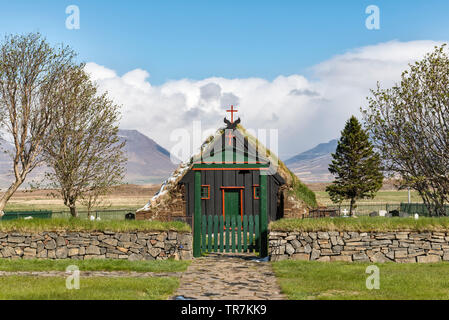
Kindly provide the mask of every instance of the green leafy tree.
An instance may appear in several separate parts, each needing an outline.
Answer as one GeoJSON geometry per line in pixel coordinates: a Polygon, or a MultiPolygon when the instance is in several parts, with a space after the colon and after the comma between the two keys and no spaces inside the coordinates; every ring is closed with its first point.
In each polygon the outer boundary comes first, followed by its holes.
{"type": "Polygon", "coordinates": [[[402,73],[401,81],[390,88],[382,89],[379,84],[368,99],[368,105],[363,111],[365,126],[369,133],[376,148],[381,154],[385,171],[399,178],[401,188],[411,188],[417,190],[431,214],[439,216],[446,215],[446,209],[445,204],[449,202],[449,56],[444,44],[426,55],[423,59],[410,65],[408,70],[402,73]]]}
{"type": "Polygon", "coordinates": [[[363,129],[356,117],[352,116],[346,123],[344,130],[341,133],[341,137],[338,143],[336,151],[332,156],[333,160],[329,167],[329,171],[335,176],[335,180],[326,189],[333,201],[339,203],[344,199],[350,201],[350,214],[351,216],[357,199],[373,198],[376,192],[381,188],[383,180],[383,175],[381,169],[381,163],[379,155],[374,151],[368,135],[363,129]]]}

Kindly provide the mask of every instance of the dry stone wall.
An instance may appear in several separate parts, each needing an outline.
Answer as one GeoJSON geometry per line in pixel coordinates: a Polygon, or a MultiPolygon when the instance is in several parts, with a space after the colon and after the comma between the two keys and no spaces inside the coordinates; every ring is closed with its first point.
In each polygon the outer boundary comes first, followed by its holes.
{"type": "Polygon", "coordinates": [[[400,263],[420,263],[444,261],[449,261],[449,233],[441,232],[337,232],[330,231],[318,232],[287,232],[271,231],[269,235],[269,248],[270,260],[275,261],[290,259],[303,260],[361,262],[383,262],[392,261],[400,263]]]}
{"type": "Polygon", "coordinates": [[[177,260],[192,259],[192,235],[188,233],[182,233],[173,231],[163,232],[105,232],[50,232],[28,233],[0,233],[0,258],[25,259],[33,259],[37,258],[46,259],[104,259],[149,260],[173,258],[177,260]]]}

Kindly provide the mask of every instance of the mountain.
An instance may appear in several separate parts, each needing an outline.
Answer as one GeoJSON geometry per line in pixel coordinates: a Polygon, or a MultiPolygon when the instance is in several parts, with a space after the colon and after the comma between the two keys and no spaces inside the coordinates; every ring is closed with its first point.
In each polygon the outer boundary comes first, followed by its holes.
{"type": "MultiPolygon", "coordinates": [[[[150,138],[136,130],[119,130],[118,134],[121,141],[126,141],[125,148],[127,158],[126,171],[124,182],[135,184],[158,184],[165,180],[176,169],[176,165],[171,162],[170,157],[170,153],[150,138]]],[[[3,140],[0,144],[2,151],[0,153],[0,188],[7,188],[14,178],[10,156],[2,150],[15,150],[11,144],[3,140]]],[[[28,175],[22,188],[28,187],[30,182],[34,181],[42,181],[45,170],[44,166],[36,168],[28,175]]]]}
{"type": "MultiPolygon", "coordinates": [[[[176,169],[176,165],[170,161],[170,153],[150,138],[136,130],[119,130],[119,136],[122,141],[126,141],[125,149],[128,160],[126,166],[127,172],[123,181],[134,184],[145,184],[160,183],[164,180],[176,169]]],[[[325,182],[332,181],[333,177],[328,170],[328,166],[331,162],[331,153],[335,152],[337,144],[337,140],[332,140],[327,143],[322,143],[313,148],[288,159],[285,163],[289,168],[293,172],[304,182],[325,182]]],[[[8,187],[13,178],[13,174],[11,168],[11,161],[8,155],[0,151],[0,188],[8,187]]],[[[39,178],[43,177],[43,168],[36,168],[27,178],[24,187],[33,179],[40,180],[39,178]]],[[[3,149],[13,149],[6,141],[2,141],[1,145],[3,149]]]]}
{"type": "Polygon", "coordinates": [[[9,186],[12,180],[14,179],[14,175],[12,170],[12,166],[11,159],[8,153],[8,152],[12,152],[14,150],[13,145],[9,143],[3,139],[0,138],[0,188],[4,188],[9,186]]]}
{"type": "Polygon", "coordinates": [[[311,149],[297,155],[285,161],[285,163],[291,171],[295,173],[303,182],[328,182],[333,180],[333,176],[328,172],[328,167],[332,160],[331,153],[334,153],[336,149],[338,141],[334,139],[326,143],[321,143],[311,149]]]}
{"type": "Polygon", "coordinates": [[[118,134],[121,140],[126,142],[125,149],[128,160],[127,162],[126,169],[125,182],[136,184],[161,183],[164,180],[176,169],[176,165],[171,162],[170,157],[170,153],[150,138],[136,130],[119,130],[118,134]]]}

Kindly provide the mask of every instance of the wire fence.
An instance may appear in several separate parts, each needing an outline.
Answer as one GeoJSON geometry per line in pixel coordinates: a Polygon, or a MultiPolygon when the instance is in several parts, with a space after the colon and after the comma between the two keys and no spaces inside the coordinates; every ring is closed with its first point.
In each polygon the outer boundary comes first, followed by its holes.
{"type": "MultiPolygon", "coordinates": [[[[401,203],[400,207],[400,211],[402,212],[406,212],[410,214],[413,214],[417,213],[418,215],[425,216],[430,216],[429,210],[427,206],[425,204],[421,203],[401,203]]],[[[449,205],[444,205],[445,211],[446,216],[449,216],[449,205]]],[[[431,211],[435,211],[433,206],[431,206],[431,211]]]]}
{"type": "Polygon", "coordinates": [[[46,210],[36,210],[34,211],[5,211],[3,216],[0,219],[4,221],[8,220],[21,219],[26,218],[30,216],[33,216],[33,218],[51,218],[52,216],[52,211],[46,210]]]}
{"type": "MultiPolygon", "coordinates": [[[[353,209],[353,213],[359,216],[366,216],[372,213],[376,212],[378,214],[382,210],[388,213],[395,210],[400,211],[401,204],[378,203],[376,204],[357,204],[353,209]]],[[[331,205],[326,207],[329,210],[335,210],[338,216],[345,215],[349,214],[350,210],[350,205],[331,205]]]]}
{"type": "MultiPolygon", "coordinates": [[[[107,220],[125,220],[125,215],[129,213],[135,214],[135,209],[110,209],[94,210],[89,213],[87,210],[78,210],[77,213],[79,218],[84,219],[107,220]],[[89,217],[92,216],[92,218],[89,217]]],[[[68,218],[72,217],[70,211],[62,211],[52,211],[52,218],[68,218]]]]}
{"type": "MultiPolygon", "coordinates": [[[[78,218],[86,220],[103,220],[107,221],[116,220],[126,220],[126,215],[131,215],[132,219],[135,219],[135,209],[124,208],[122,209],[106,209],[92,210],[90,213],[86,210],[77,210],[78,218]]],[[[49,219],[54,218],[63,218],[68,219],[72,217],[70,211],[66,210],[59,210],[55,211],[47,210],[19,210],[17,211],[5,211],[5,215],[0,218],[3,221],[16,219],[43,218],[49,219]]],[[[193,222],[193,217],[189,216],[169,215],[165,215],[157,218],[157,220],[162,221],[178,221],[186,223],[192,226],[193,222]]]]}
{"type": "MultiPolygon", "coordinates": [[[[365,204],[361,204],[357,204],[353,209],[353,213],[358,216],[379,215],[382,210],[387,214],[394,216],[399,215],[404,216],[417,214],[420,216],[436,216],[432,208],[430,212],[427,206],[423,203],[393,203],[395,204],[387,203],[365,204]]],[[[316,209],[309,212],[309,217],[314,218],[340,216],[348,215],[350,211],[350,205],[345,204],[343,205],[330,205],[323,208],[316,209]]],[[[446,216],[449,216],[449,205],[445,205],[446,216]]]]}
{"type": "MultiPolygon", "coordinates": [[[[404,214],[412,215],[417,214],[421,216],[431,216],[428,209],[424,203],[402,203],[398,204],[380,203],[375,204],[358,204],[353,209],[353,213],[358,216],[378,215],[382,211],[389,213],[396,212],[400,214],[404,214]]],[[[108,209],[94,210],[90,212],[91,219],[87,210],[78,210],[78,216],[80,219],[113,220],[124,220],[127,214],[135,215],[135,209],[125,208],[123,209],[108,209]]],[[[70,211],[64,210],[59,211],[41,210],[30,210],[28,211],[6,211],[4,216],[0,220],[22,219],[27,217],[40,218],[71,218],[70,211]]],[[[309,218],[334,217],[343,216],[349,214],[350,206],[346,205],[332,205],[325,207],[309,211],[309,218]]],[[[182,221],[192,226],[192,217],[188,216],[178,216],[166,215],[168,216],[159,217],[158,220],[167,221],[182,221]]],[[[449,216],[449,205],[445,205],[446,216],[449,216]]]]}

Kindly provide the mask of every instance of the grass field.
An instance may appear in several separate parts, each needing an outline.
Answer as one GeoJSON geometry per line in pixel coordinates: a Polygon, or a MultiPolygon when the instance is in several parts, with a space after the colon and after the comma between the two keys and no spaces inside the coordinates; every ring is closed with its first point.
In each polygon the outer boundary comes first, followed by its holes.
{"type": "MultiPolygon", "coordinates": [[[[17,200],[19,199],[10,200],[5,208],[5,211],[16,211],[39,210],[65,211],[69,211],[68,207],[63,204],[62,201],[54,199],[25,199],[17,200]]],[[[122,198],[110,199],[106,200],[111,204],[98,207],[97,209],[101,210],[106,209],[110,209],[114,210],[121,209],[133,211],[144,206],[148,201],[149,197],[136,197],[132,198],[122,198]]],[[[77,211],[87,211],[86,207],[81,204],[77,206],[77,211]]]]}
{"type": "Polygon", "coordinates": [[[298,261],[287,260],[273,263],[273,267],[282,291],[287,295],[288,299],[297,300],[331,299],[346,300],[374,300],[384,299],[388,300],[401,299],[449,299],[449,264],[444,262],[433,264],[403,264],[393,263],[377,264],[380,271],[380,289],[367,290],[366,279],[371,275],[366,273],[366,269],[371,263],[350,263],[334,262],[330,263],[311,261],[298,261]]]}
{"type": "Polygon", "coordinates": [[[70,290],[66,288],[66,277],[45,277],[23,276],[6,276],[0,278],[0,299],[3,300],[103,300],[156,300],[167,299],[176,289],[179,285],[179,279],[172,277],[122,278],[88,277],[80,279],[80,288],[70,290]]]}
{"type": "Polygon", "coordinates": [[[168,272],[182,272],[186,270],[191,261],[160,260],[144,261],[112,260],[102,259],[80,260],[65,259],[57,260],[46,260],[34,259],[26,260],[20,259],[14,260],[4,259],[0,259],[0,271],[7,271],[11,272],[22,271],[65,271],[69,265],[75,265],[82,271],[124,271],[147,272],[153,272],[157,273],[168,272]]]}
{"type": "MultiPolygon", "coordinates": [[[[97,209],[124,209],[135,210],[144,206],[160,187],[159,185],[149,185],[145,186],[135,185],[122,185],[112,189],[111,193],[106,197],[104,197],[102,205],[97,209]]],[[[24,190],[18,190],[8,202],[5,211],[40,210],[67,211],[68,209],[54,190],[34,190],[30,191],[24,190]]],[[[78,204],[78,210],[87,210],[82,204],[78,204]]]]}
{"type": "MultiPolygon", "coordinates": [[[[114,210],[119,209],[133,211],[144,206],[148,201],[159,189],[159,185],[150,185],[146,186],[132,185],[123,185],[113,189],[112,193],[104,198],[104,204],[96,209],[110,209],[114,210]]],[[[54,190],[40,190],[28,191],[20,190],[15,193],[6,206],[5,211],[43,210],[62,211],[68,211],[68,209],[63,203],[61,199],[53,197],[54,190]]],[[[383,190],[379,191],[374,199],[360,200],[357,203],[361,204],[366,203],[375,204],[396,203],[407,202],[408,198],[408,193],[405,189],[400,191],[394,190],[383,190]]],[[[326,184],[307,184],[308,187],[315,192],[317,202],[323,205],[331,205],[332,203],[328,194],[324,191],[326,184]]],[[[411,191],[411,202],[423,202],[418,194],[414,191],[411,191]]],[[[79,211],[86,211],[85,207],[80,204],[77,207],[79,211]]],[[[342,204],[349,204],[345,202],[342,204]]]]}

